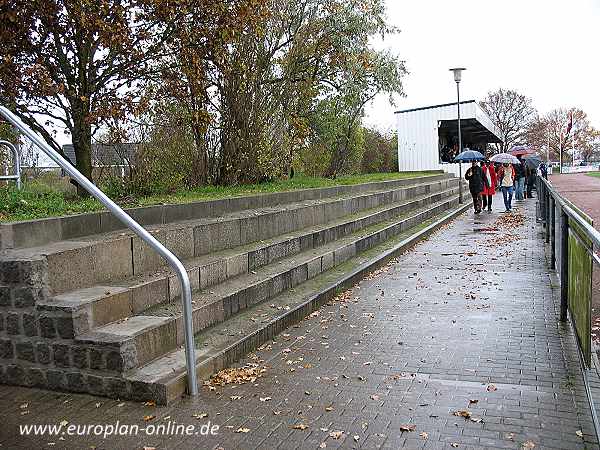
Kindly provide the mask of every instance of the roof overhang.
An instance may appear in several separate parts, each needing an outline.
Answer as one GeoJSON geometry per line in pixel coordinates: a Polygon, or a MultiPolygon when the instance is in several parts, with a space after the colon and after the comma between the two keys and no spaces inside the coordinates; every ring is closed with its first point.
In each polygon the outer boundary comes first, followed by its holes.
{"type": "MultiPolygon", "coordinates": [[[[461,120],[461,135],[463,142],[484,143],[499,143],[503,140],[495,134],[495,130],[491,130],[482,123],[476,118],[466,118],[461,120]]],[[[438,120],[438,127],[439,133],[451,137],[457,138],[458,134],[458,123],[457,119],[453,119],[449,120],[438,120]]]]}

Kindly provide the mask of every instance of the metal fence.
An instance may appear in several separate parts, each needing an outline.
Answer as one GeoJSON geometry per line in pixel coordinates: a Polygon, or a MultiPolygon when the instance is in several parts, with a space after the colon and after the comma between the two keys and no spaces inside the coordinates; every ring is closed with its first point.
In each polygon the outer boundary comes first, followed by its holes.
{"type": "Polygon", "coordinates": [[[594,228],[592,219],[559,193],[546,178],[538,177],[537,182],[538,199],[537,204],[537,218],[544,228],[546,242],[549,246],[549,261],[551,268],[556,270],[560,283],[560,318],[562,322],[570,321],[575,332],[586,390],[590,404],[597,435],[600,433],[594,399],[600,397],[600,383],[598,358],[596,354],[596,345],[592,339],[594,300],[600,303],[600,299],[594,292],[593,287],[594,271],[600,270],[600,259],[596,252],[600,247],[600,232],[594,228]]]}

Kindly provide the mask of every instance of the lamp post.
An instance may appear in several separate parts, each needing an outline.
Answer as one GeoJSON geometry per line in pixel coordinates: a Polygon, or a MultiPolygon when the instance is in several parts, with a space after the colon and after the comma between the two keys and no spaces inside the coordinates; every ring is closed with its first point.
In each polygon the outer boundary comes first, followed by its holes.
{"type": "MultiPolygon", "coordinates": [[[[461,80],[461,72],[467,68],[454,68],[448,69],[454,73],[454,79],[456,83],[457,91],[457,106],[458,128],[458,153],[462,152],[462,139],[461,135],[460,114],[460,97],[459,84],[461,80]]],[[[463,204],[462,185],[462,164],[459,160],[459,204],[463,204]]]]}

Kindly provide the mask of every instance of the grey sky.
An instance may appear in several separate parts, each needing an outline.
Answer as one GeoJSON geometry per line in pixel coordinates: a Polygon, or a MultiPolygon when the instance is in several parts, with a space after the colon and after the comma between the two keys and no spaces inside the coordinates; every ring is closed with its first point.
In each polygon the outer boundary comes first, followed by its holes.
{"type": "Polygon", "coordinates": [[[392,107],[385,97],[377,98],[367,109],[367,123],[383,130],[395,128],[393,110],[450,102],[456,100],[456,88],[449,67],[466,66],[461,85],[461,99],[482,99],[488,91],[501,87],[514,89],[532,98],[541,114],[558,107],[578,107],[587,112],[593,126],[600,129],[600,58],[598,51],[600,40],[600,0],[501,0],[421,0],[413,1],[387,0],[389,22],[402,30],[399,34],[377,43],[378,47],[389,48],[405,61],[410,74],[405,79],[406,97],[398,99],[396,107],[392,107]]]}

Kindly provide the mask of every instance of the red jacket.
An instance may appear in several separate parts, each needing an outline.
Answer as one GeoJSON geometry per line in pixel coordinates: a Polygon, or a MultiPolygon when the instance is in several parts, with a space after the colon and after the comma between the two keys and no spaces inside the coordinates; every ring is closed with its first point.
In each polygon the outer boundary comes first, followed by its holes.
{"type": "Polygon", "coordinates": [[[487,180],[484,184],[484,190],[482,191],[482,195],[494,195],[496,187],[497,181],[497,177],[493,163],[488,165],[483,165],[482,168],[484,179],[487,179],[487,173],[489,169],[489,173],[491,182],[490,186],[487,186],[487,180]]]}

